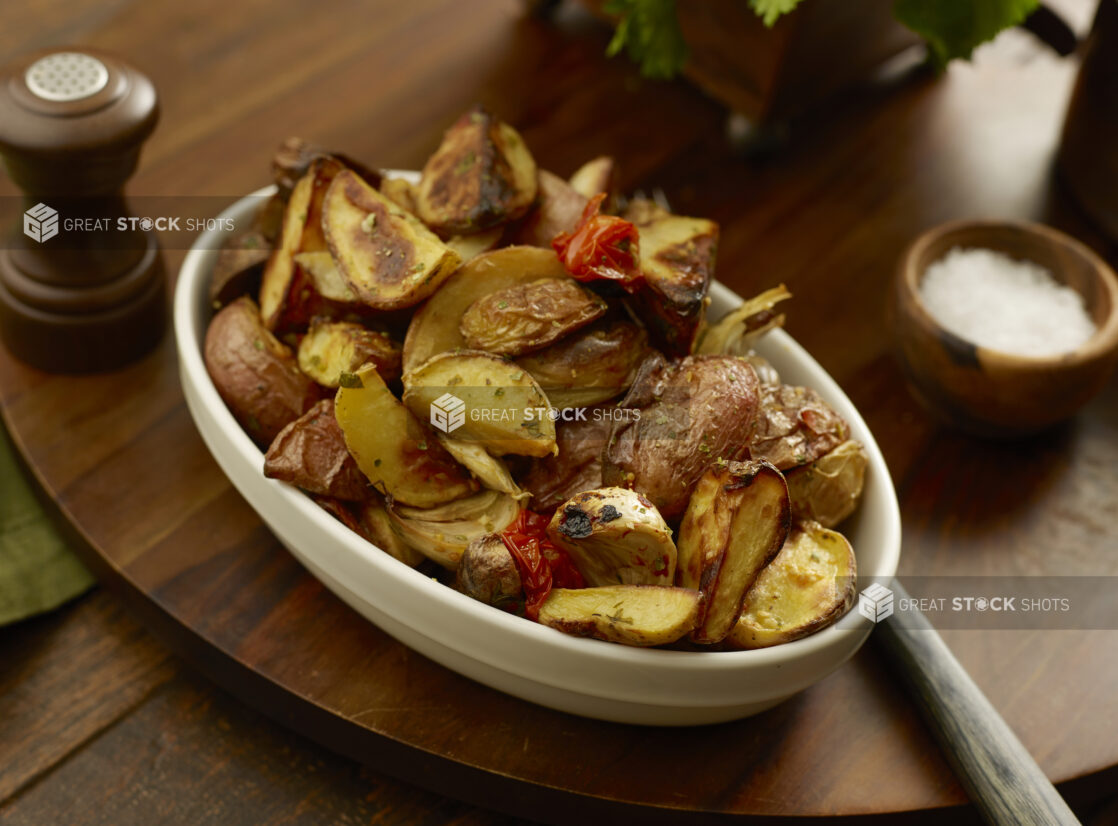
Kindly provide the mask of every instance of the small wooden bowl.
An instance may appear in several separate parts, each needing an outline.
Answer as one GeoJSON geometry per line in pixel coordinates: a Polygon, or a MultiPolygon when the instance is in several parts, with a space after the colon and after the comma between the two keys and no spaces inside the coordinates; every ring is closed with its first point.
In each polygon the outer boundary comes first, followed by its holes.
{"type": "Polygon", "coordinates": [[[1103,387],[1118,360],[1118,278],[1110,267],[1084,244],[1050,227],[1026,222],[969,220],[946,223],[924,233],[911,244],[899,263],[891,309],[891,317],[899,361],[916,394],[927,407],[953,425],[981,436],[1007,438],[1033,433],[1071,416],[1103,387]],[[953,248],[984,248],[1002,252],[1016,259],[1033,261],[1049,270],[1055,279],[1079,291],[1098,329],[1080,348],[1052,357],[1026,357],[983,348],[944,329],[930,314],[919,296],[919,285],[928,267],[953,248]]]}

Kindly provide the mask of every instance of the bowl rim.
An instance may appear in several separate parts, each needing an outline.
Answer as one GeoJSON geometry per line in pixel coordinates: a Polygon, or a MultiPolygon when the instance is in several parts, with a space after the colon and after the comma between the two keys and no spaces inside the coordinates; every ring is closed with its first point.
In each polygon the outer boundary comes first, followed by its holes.
{"type": "Polygon", "coordinates": [[[899,281],[921,323],[956,342],[979,351],[983,363],[1020,372],[1048,371],[1054,368],[1076,368],[1118,353],[1118,276],[1102,257],[1080,240],[1052,226],[1022,219],[972,218],[948,221],[925,230],[908,245],[901,257],[899,281]],[[923,301],[919,287],[926,270],[918,270],[917,262],[927,254],[929,248],[954,234],[978,228],[984,230],[1010,230],[1019,232],[1036,243],[1063,247],[1086,262],[1110,298],[1110,312],[1091,337],[1073,350],[1048,356],[1029,356],[986,347],[945,328],[931,312],[923,301]]]}
{"type": "MultiPolygon", "coordinates": [[[[396,585],[411,588],[436,588],[437,598],[480,625],[511,638],[528,649],[551,650],[565,657],[579,656],[585,665],[623,666],[639,673],[668,668],[694,677],[728,675],[755,668],[780,667],[795,662],[806,662],[841,643],[837,635],[851,635],[858,638],[848,657],[863,643],[873,624],[849,610],[852,626],[833,625],[800,639],[767,648],[737,651],[684,651],[634,647],[564,634],[542,625],[517,618],[449,588],[397,560],[340,523],[295,487],[261,476],[260,480],[289,508],[323,531],[345,551],[360,556],[396,585]]],[[[205,368],[203,358],[204,326],[199,336],[194,327],[195,312],[208,305],[204,283],[210,269],[205,260],[220,248],[221,230],[203,232],[182,261],[174,291],[173,318],[181,380],[189,402],[194,393],[244,463],[260,465],[264,453],[241,428],[217,392],[205,368]]],[[[845,399],[854,415],[849,418],[869,437],[866,447],[875,473],[883,476],[886,515],[881,560],[873,573],[858,570],[859,583],[891,581],[899,565],[901,523],[895,489],[879,446],[857,408],[837,383],[790,335],[779,329],[768,334],[776,344],[813,364],[829,385],[826,390],[845,399]]],[[[460,651],[490,667],[538,682],[540,675],[531,669],[531,655],[520,659],[521,668],[515,669],[477,657],[464,646],[460,651]]],[[[233,219],[276,189],[268,185],[240,199],[220,214],[233,219]]],[[[718,698],[679,697],[676,704],[682,707],[703,707],[718,704],[718,698]]],[[[230,482],[254,509],[258,509],[226,471],[221,457],[214,456],[230,482]]],[[[583,686],[549,683],[557,688],[592,696],[583,686]]],[[[739,300],[740,296],[718,282],[712,282],[712,293],[725,291],[739,300]]],[[[411,631],[425,635],[424,631],[411,626],[411,631]]]]}

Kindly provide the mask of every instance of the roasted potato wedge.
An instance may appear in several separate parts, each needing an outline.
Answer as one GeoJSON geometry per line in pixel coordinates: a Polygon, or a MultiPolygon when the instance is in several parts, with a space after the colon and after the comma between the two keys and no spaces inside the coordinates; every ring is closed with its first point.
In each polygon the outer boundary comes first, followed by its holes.
{"type": "Polygon", "coordinates": [[[785,474],[788,485],[792,514],[796,518],[816,521],[825,528],[835,527],[853,513],[861,498],[868,458],[863,446],[858,441],[848,440],[808,465],[796,468],[785,474]]]}
{"type": "Polygon", "coordinates": [[[543,392],[528,374],[513,363],[487,353],[472,351],[457,353],[442,353],[403,375],[404,403],[414,415],[458,440],[479,443],[493,455],[515,454],[529,456],[542,456],[554,453],[556,448],[554,423],[548,414],[550,408],[543,392]]]}
{"type": "Polygon", "coordinates": [[[303,176],[293,188],[284,213],[282,228],[276,245],[268,260],[263,272],[259,295],[260,312],[265,327],[270,330],[279,329],[282,316],[295,276],[296,268],[293,256],[298,252],[306,223],[308,210],[313,190],[314,173],[303,176]]]}
{"type": "Polygon", "coordinates": [[[256,304],[248,296],[242,296],[218,312],[211,321],[205,337],[204,362],[217,390],[238,421],[253,440],[266,448],[284,427],[301,416],[321,398],[321,391],[312,380],[299,371],[294,354],[264,327],[256,304]]]}
{"type": "Polygon", "coordinates": [[[271,245],[259,230],[251,230],[233,238],[220,250],[211,276],[210,289],[210,300],[215,309],[219,309],[242,295],[257,293],[263,269],[271,253],[271,245]]]}
{"type": "Polygon", "coordinates": [[[358,310],[362,305],[357,304],[357,296],[355,292],[338,270],[331,254],[327,249],[318,251],[297,253],[293,259],[299,271],[303,274],[313,290],[320,298],[338,305],[343,312],[358,310]]]}
{"type": "Polygon", "coordinates": [[[291,483],[309,492],[343,500],[360,501],[368,498],[371,492],[368,481],[347,449],[342,431],[335,418],[333,399],[322,399],[299,418],[285,426],[272,442],[265,456],[264,476],[291,483]]]}
{"type": "Polygon", "coordinates": [[[472,539],[462,557],[456,572],[455,586],[458,591],[484,603],[516,613],[523,608],[524,600],[523,585],[517,564],[498,533],[491,533],[472,539]]]}
{"type": "Polygon", "coordinates": [[[566,633],[629,645],[646,647],[669,644],[682,638],[696,627],[700,605],[700,597],[696,591],[684,588],[644,585],[613,585],[578,589],[554,589],[540,607],[538,622],[566,633]]]}
{"type": "Polygon", "coordinates": [[[642,318],[647,318],[654,339],[671,355],[686,355],[691,352],[693,342],[702,322],[710,283],[713,275],[719,232],[718,225],[712,221],[675,215],[634,204],[626,216],[637,226],[640,236],[640,265],[647,287],[635,296],[642,318]]]}
{"type": "Polygon", "coordinates": [[[473,233],[517,219],[526,213],[536,198],[538,185],[536,164],[521,137],[512,127],[496,118],[480,106],[476,106],[460,118],[446,133],[440,146],[426,163],[416,195],[418,215],[430,227],[443,236],[473,233]]]}
{"type": "Polygon", "coordinates": [[[481,443],[459,440],[440,433],[437,438],[451,456],[470,471],[485,488],[505,493],[518,501],[529,498],[531,494],[522,490],[516,483],[503,460],[490,454],[481,443]]]}
{"type": "Polygon", "coordinates": [[[392,310],[417,304],[436,290],[458,267],[460,258],[414,216],[403,210],[353,173],[347,170],[338,174],[327,192],[323,208],[323,225],[327,242],[339,270],[362,303],[380,310],[392,310]]]}
{"type": "Polygon", "coordinates": [[[617,185],[617,165],[615,159],[610,156],[599,156],[583,165],[571,175],[568,181],[571,188],[586,199],[592,198],[599,193],[603,192],[607,193],[607,198],[603,206],[603,212],[612,212],[615,205],[617,185]]]}
{"type": "Polygon", "coordinates": [[[393,396],[377,372],[375,365],[367,364],[345,379],[336,396],[335,415],[344,435],[347,446],[362,471],[376,489],[402,503],[418,507],[433,507],[475,492],[478,486],[446,452],[429,429],[414,418],[404,405],[393,396]]]}
{"type": "MultiPolygon", "coordinates": [[[[531,507],[543,513],[550,512],[567,500],[584,491],[602,487],[601,454],[608,440],[612,423],[610,418],[590,410],[584,420],[556,423],[557,454],[535,459],[526,473],[519,478],[520,486],[532,495],[531,507]]],[[[609,409],[602,409],[603,415],[609,409]]]]}
{"type": "Polygon", "coordinates": [[[741,613],[744,598],[760,572],[779,552],[790,532],[790,507],[785,480],[776,468],[765,462],[752,461],[721,463],[710,468],[697,482],[680,527],[676,584],[699,590],[703,597],[698,627],[691,633],[692,642],[708,644],[719,642],[731,633],[741,613]]]}
{"type": "Polygon", "coordinates": [[[834,623],[853,606],[856,592],[856,565],[854,552],[845,536],[813,522],[805,522],[795,525],[779,553],[760,574],[747,594],[740,617],[726,641],[729,646],[749,649],[771,646],[802,638],[834,623]]]}
{"type": "Polygon", "coordinates": [[[589,586],[622,584],[639,585],[671,585],[675,575],[677,551],[671,537],[672,532],[652,503],[635,491],[614,487],[581,492],[557,509],[547,529],[548,536],[554,544],[567,552],[589,586]]]}
{"type": "Polygon", "coordinates": [[[538,199],[534,207],[523,219],[510,229],[509,236],[512,243],[529,245],[550,249],[552,240],[561,232],[572,232],[579,221],[586,206],[589,196],[581,194],[561,178],[545,170],[540,170],[538,199]]]}
{"type": "Polygon", "coordinates": [[[415,314],[409,326],[404,344],[403,369],[408,372],[438,354],[467,348],[459,328],[461,318],[469,307],[480,298],[514,285],[527,283],[544,278],[570,278],[553,251],[524,246],[514,246],[483,253],[465,263],[415,314]]]}
{"type": "Polygon", "coordinates": [[[603,459],[603,484],[632,488],[648,497],[669,522],[683,514],[695,484],[710,464],[718,459],[735,460],[746,458],[759,400],[759,384],[752,366],[740,358],[717,356],[693,356],[670,364],[657,354],[646,360],[626,397],[618,405],[632,414],[617,417],[603,459]]]}
{"type": "Polygon", "coordinates": [[[600,318],[608,310],[605,300],[570,278],[546,278],[505,288],[478,299],[466,310],[460,322],[460,331],[468,347],[500,355],[516,356],[545,347],[600,318]]]}
{"type": "Polygon", "coordinates": [[[477,538],[504,530],[514,521],[519,512],[519,506],[510,496],[494,491],[483,491],[473,496],[454,501],[438,507],[426,509],[409,507],[393,503],[388,506],[388,512],[395,530],[405,543],[447,569],[455,570],[470,543],[477,538]]]}
{"type": "Polygon", "coordinates": [[[695,352],[702,354],[748,355],[754,343],[772,328],[783,326],[786,316],[773,310],[776,304],[793,296],[782,284],[746,301],[736,309],[727,314],[717,323],[702,330],[697,338],[695,352]]]}
{"type": "Polygon", "coordinates": [[[385,333],[367,328],[357,323],[316,319],[300,342],[297,355],[300,369],[318,383],[329,388],[339,388],[342,374],[352,374],[365,364],[372,363],[386,384],[400,378],[402,348],[385,333]]]}
{"type": "Polygon", "coordinates": [[[765,387],[761,396],[756,429],[750,445],[751,457],[765,459],[782,471],[809,464],[837,447],[849,438],[849,429],[845,421],[813,389],[788,385],[765,387]]]}
{"type": "Polygon", "coordinates": [[[595,405],[624,393],[631,385],[639,367],[651,352],[643,329],[630,322],[604,320],[578,331],[543,349],[522,356],[516,360],[541,386],[553,407],[560,409],[595,405]]]}

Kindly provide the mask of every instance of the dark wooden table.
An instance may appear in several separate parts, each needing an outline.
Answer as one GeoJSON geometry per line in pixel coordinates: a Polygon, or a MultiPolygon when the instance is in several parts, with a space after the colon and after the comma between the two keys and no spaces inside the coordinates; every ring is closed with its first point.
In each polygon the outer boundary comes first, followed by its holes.
{"type": "MultiPolygon", "coordinates": [[[[385,167],[419,166],[447,124],[474,99],[486,103],[521,129],[541,165],[565,174],[596,153],[621,157],[624,188],[661,186],[679,211],[712,216],[722,224],[719,277],[743,293],[784,280],[798,296],[788,326],[855,399],[883,447],[901,498],[905,533],[902,572],[1118,574],[1118,527],[1102,516],[1118,498],[1118,380],[1067,427],[1014,446],[985,444],[941,430],[908,396],[890,356],[882,323],[885,289],[900,250],[915,233],[941,220],[979,214],[1038,218],[1067,229],[1115,258],[1064,197],[1049,168],[1075,66],[1013,36],[985,51],[976,65],[860,90],[798,126],[786,151],[762,163],[737,159],[722,141],[723,112],[683,83],[654,84],[601,57],[608,34],[577,10],[564,8],[554,25],[524,19],[514,0],[371,2],[68,0],[38,0],[0,10],[0,61],[39,46],[77,42],[117,51],[150,73],[163,94],[164,121],[148,147],[133,193],[233,196],[260,186],[272,147],[285,134],[300,134],[385,167]]],[[[501,823],[501,807],[532,813],[530,801],[482,800],[489,809],[473,808],[358,766],[262,717],[250,695],[232,699],[166,650],[112,594],[99,590],[62,611],[0,631],[0,821],[15,823],[501,823]]],[[[741,737],[741,764],[710,769],[725,785],[707,792],[710,811],[831,814],[906,813],[902,820],[936,822],[965,796],[871,646],[854,662],[789,704],[752,721],[690,737],[694,761],[705,737],[723,762],[741,737]],[[849,754],[813,750],[814,727],[849,727],[849,754]],[[890,782],[830,788],[835,760],[890,782]],[[848,720],[868,708],[873,720],[848,720]]],[[[123,548],[149,548],[186,518],[159,502],[145,510],[143,483],[114,477],[114,458],[182,423],[169,340],[160,352],[116,378],[73,380],[38,375],[0,354],[0,402],[15,439],[67,512],[100,515],[80,527],[87,538],[109,531],[123,548]],[[75,427],[83,439],[65,441],[56,437],[60,426],[75,427]],[[150,396],[134,392],[142,380],[152,381],[150,396]]],[[[1113,632],[952,632],[944,637],[1063,792],[1087,812],[1118,777],[1118,643],[1113,632]]],[[[260,558],[275,561],[260,577],[290,576],[295,567],[269,540],[195,439],[173,455],[152,456],[152,473],[176,474],[204,503],[215,548],[228,530],[261,537],[260,558]]],[[[281,585],[329,612],[345,611],[307,577],[281,585]]],[[[1081,29],[1091,9],[1073,2],[1069,8],[1081,29]]],[[[439,779],[402,770],[419,784],[444,788],[439,779]]],[[[560,809],[535,810],[542,820],[560,817],[560,809]]],[[[183,254],[166,254],[172,272],[183,254]]]]}

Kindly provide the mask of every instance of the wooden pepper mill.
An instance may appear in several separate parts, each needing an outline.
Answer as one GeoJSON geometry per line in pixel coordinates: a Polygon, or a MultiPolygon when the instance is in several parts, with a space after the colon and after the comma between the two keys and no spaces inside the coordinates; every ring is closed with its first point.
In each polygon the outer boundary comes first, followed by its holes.
{"type": "Polygon", "coordinates": [[[0,71],[0,150],[12,180],[24,191],[24,213],[0,253],[0,336],[12,354],[30,365],[52,372],[79,373],[114,369],[139,357],[158,344],[166,325],[164,271],[157,236],[132,218],[121,191],[136,167],[143,141],[152,133],[158,118],[158,95],[149,79],[119,59],[90,49],[42,51],[0,71]]]}

